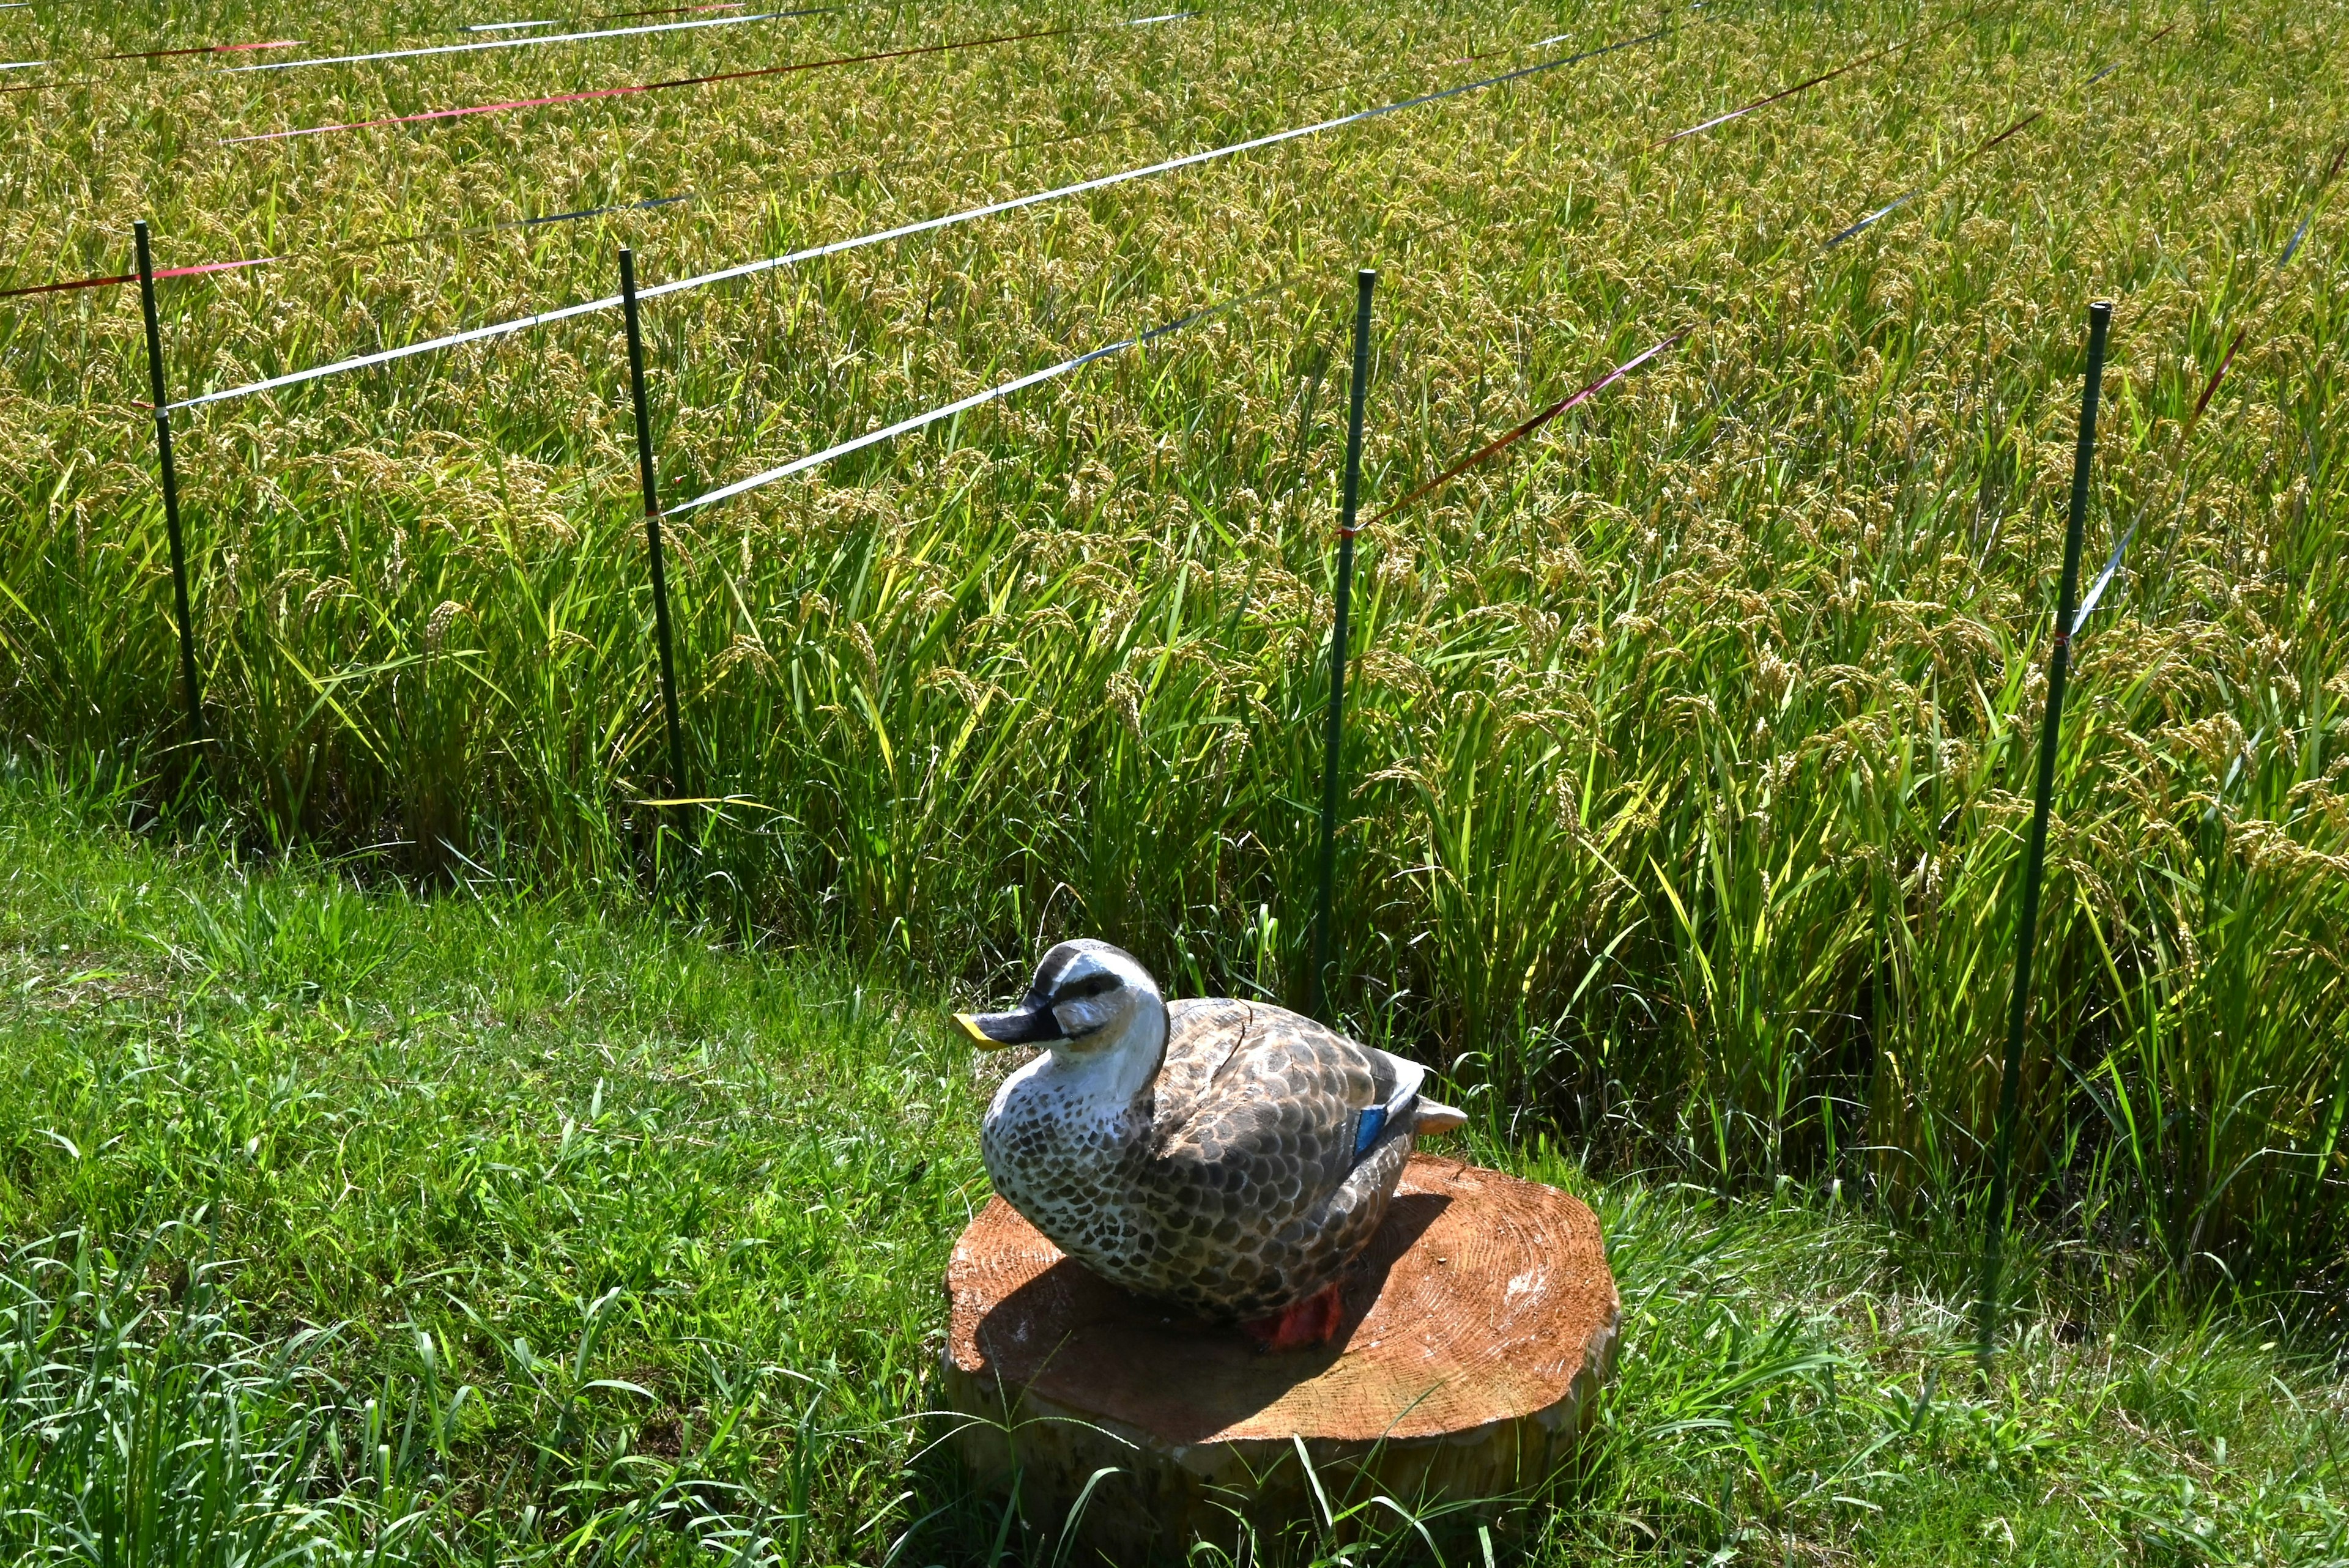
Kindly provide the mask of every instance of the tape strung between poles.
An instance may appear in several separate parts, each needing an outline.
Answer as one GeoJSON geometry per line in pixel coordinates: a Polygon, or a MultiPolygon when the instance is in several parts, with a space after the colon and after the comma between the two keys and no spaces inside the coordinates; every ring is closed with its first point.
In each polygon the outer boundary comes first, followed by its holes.
{"type": "MultiPolygon", "coordinates": [[[[1911,190],[1838,232],[1820,247],[1822,252],[1833,250],[1859,234],[1873,224],[1931,191],[1982,154],[1989,152],[2044,117],[2048,111],[2043,108],[2023,117],[1942,168],[1923,185],[1911,190]]],[[[2085,88],[2120,70],[2127,62],[2124,59],[2100,69],[2079,84],[2085,88]]],[[[2148,48],[2173,31],[2179,24],[2171,23],[2131,46],[2138,50],[2148,48]]]]}
{"type": "MultiPolygon", "coordinates": [[[[128,284],[137,281],[139,273],[131,273],[92,277],[0,290],[0,299],[128,284]]],[[[279,259],[274,256],[198,264],[155,271],[151,275],[158,280],[231,271],[267,264],[279,259]]]]}
{"type": "Polygon", "coordinates": [[[1840,67],[1663,138],[1653,145],[1659,149],[1703,132],[1835,79],[1899,49],[1923,42],[1944,31],[1971,19],[1981,7],[1975,7],[1949,22],[1889,44],[1852,60],[1840,67]]]}
{"type": "Polygon", "coordinates": [[[274,61],[222,68],[220,74],[278,71],[330,65],[363,63],[495,49],[513,48],[694,29],[744,25],[749,23],[823,14],[837,7],[823,7],[659,24],[559,35],[541,35],[355,55],[274,61]]]}
{"type": "Polygon", "coordinates": [[[269,141],[354,129],[431,121],[570,103],[592,101],[843,66],[900,58],[1070,34],[1078,29],[1067,26],[958,41],[852,57],[833,57],[605,88],[583,89],[543,97],[418,112],[355,122],[342,122],[219,139],[221,146],[269,141]]]}
{"type": "MultiPolygon", "coordinates": [[[[369,253],[439,238],[467,238],[500,232],[576,221],[619,212],[657,209],[694,199],[691,191],[679,194],[515,220],[462,229],[394,239],[368,247],[369,253]]],[[[0,290],[0,299],[136,283],[136,273],[71,280],[0,290]]],[[[151,274],[158,280],[230,271],[289,260],[285,257],[272,256],[207,263],[160,270],[151,274]]],[[[350,254],[348,251],[329,251],[327,254],[350,254]]]]}
{"type": "Polygon", "coordinates": [[[1997,147],[2041,118],[2046,113],[2043,108],[2023,117],[1945,167],[1927,184],[1905,193],[1838,232],[1820,247],[1822,252],[1836,249],[1885,217],[1890,215],[1937,187],[1979,156],[1997,147]]]}
{"type": "Polygon", "coordinates": [[[848,454],[887,440],[1059,377],[1093,362],[1143,345],[1285,288],[1285,282],[1254,294],[1209,306],[1113,344],[1103,346],[1062,362],[708,492],[664,510],[667,517],[709,505],[823,465],[848,454]]]}
{"type": "MultiPolygon", "coordinates": [[[[2185,461],[2188,449],[2199,424],[2253,325],[2248,320],[2235,331],[2220,362],[2207,380],[2188,418],[2180,427],[2171,458],[2178,471],[2178,491],[2173,506],[2178,519],[2163,556],[2165,567],[2174,550],[2190,486],[2190,474],[2185,461]]],[[[2325,206],[2333,184],[2349,160],[2349,143],[2344,143],[2321,178],[2308,211],[2253,294],[2249,309],[2257,314],[2274,278],[2289,265],[2313,224],[2325,206]]],[[[2137,528],[2141,517],[2124,532],[2076,613],[2069,631],[2075,636],[2120,567],[2127,548],[2137,528]]]]}
{"type": "Polygon", "coordinates": [[[205,45],[175,48],[109,54],[96,57],[106,60],[152,59],[202,55],[212,55],[274,50],[302,46],[305,39],[282,39],[262,42],[205,45]]]}
{"type": "Polygon", "coordinates": [[[1530,435],[1553,419],[1598,396],[1642,365],[1681,343],[1694,328],[1684,328],[1662,339],[1566,397],[1553,403],[1431,480],[1424,482],[1363,523],[1338,531],[1350,535],[1387,520],[1409,505],[1530,435]]]}
{"type": "MultiPolygon", "coordinates": [[[[1480,448],[1437,476],[1422,484],[1351,531],[1385,521],[1406,507],[1527,437],[1551,420],[1590,399],[1647,361],[1681,342],[1699,328],[1693,325],[1672,334],[1570,396],[1543,408],[1505,434],[1480,448]]],[[[2023,116],[1943,168],[1931,181],[1871,212],[1826,240],[1813,255],[1824,255],[1880,220],[1899,211],[1936,188],[1979,156],[1995,149],[2045,115],[2043,108],[2023,116]]],[[[2125,535],[2075,618],[2075,626],[2095,602],[2116,569],[2128,538],[2125,535]]],[[[2326,178],[2327,183],[2349,157],[2349,146],[2345,146],[2326,178]]],[[[2202,402],[2207,403],[2226,366],[2224,363],[2205,391],[2202,402]]],[[[2175,24],[2150,36],[2138,47],[2157,42],[2175,27],[2175,24]]],[[[2298,242],[2297,234],[2282,258],[2287,261],[2298,242]]],[[[2099,73],[2091,82],[2117,68],[2117,65],[2099,73]]],[[[2198,404],[2195,417],[2199,418],[2201,404],[2198,404]]],[[[1899,46],[1894,44],[1879,54],[1899,46]]],[[[1814,83],[1829,77],[1814,77],[1814,83]]]]}
{"type": "MultiPolygon", "coordinates": [[[[1272,146],[1557,69],[1661,38],[1669,29],[1659,30],[1574,55],[1338,118],[1123,171],[675,281],[637,291],[639,301],[732,280],[954,226],[1272,146]]],[[[619,308],[621,296],[615,294],[193,397],[170,405],[173,409],[189,408],[274,390],[340,373],[377,366],[415,355],[487,340],[588,314],[619,308]]]]}

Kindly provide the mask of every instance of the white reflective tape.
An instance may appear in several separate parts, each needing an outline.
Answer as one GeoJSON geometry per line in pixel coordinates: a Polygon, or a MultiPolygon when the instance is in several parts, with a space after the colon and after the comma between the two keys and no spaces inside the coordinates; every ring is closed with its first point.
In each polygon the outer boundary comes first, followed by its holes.
{"type": "Polygon", "coordinates": [[[665,510],[666,514],[675,514],[709,505],[829,462],[840,457],[894,438],[1051,378],[1094,360],[1133,347],[1136,339],[1127,339],[997,387],[745,479],[665,510]]]}
{"type": "Polygon", "coordinates": [[[957,415],[1179,330],[1272,291],[1265,291],[1197,311],[1117,343],[1102,346],[1052,366],[717,489],[664,511],[670,515],[710,505],[827,463],[843,456],[957,415]]]}
{"type": "Polygon", "coordinates": [[[286,70],[309,67],[383,61],[402,58],[584,41],[613,37],[730,26],[813,14],[808,11],[788,11],[569,34],[500,39],[365,54],[271,62],[221,68],[223,74],[286,70]]]}
{"type": "Polygon", "coordinates": [[[1869,226],[1902,208],[1923,192],[1916,191],[1902,196],[1867,215],[1837,233],[1821,247],[1823,251],[1836,248],[1857,235],[1869,226]]]}
{"type": "Polygon", "coordinates": [[[2095,609],[2120,566],[2124,553],[2136,531],[2137,523],[2133,521],[2118,541],[2100,573],[2094,583],[2075,614],[2068,634],[2075,637],[2088,616],[2095,609]]]}
{"type": "Polygon", "coordinates": [[[423,351],[460,346],[617,306],[621,296],[614,295],[529,316],[450,335],[424,343],[378,352],[169,404],[171,409],[187,408],[290,386],[344,371],[356,370],[395,361],[423,351]]]}

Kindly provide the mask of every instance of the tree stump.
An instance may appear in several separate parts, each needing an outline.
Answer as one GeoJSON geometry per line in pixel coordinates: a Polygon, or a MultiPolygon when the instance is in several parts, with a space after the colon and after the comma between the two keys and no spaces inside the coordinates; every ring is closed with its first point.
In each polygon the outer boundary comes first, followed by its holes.
{"type": "Polygon", "coordinates": [[[1195,1537],[1234,1545],[1242,1522],[1271,1531],[1384,1494],[1413,1508],[1444,1501],[1499,1507],[1536,1488],[1570,1457],[1614,1364],[1620,1308],[1594,1213],[1558,1190],[1421,1153],[1411,1159],[1380,1233],[1344,1284],[1344,1319],[1331,1345],[1316,1350],[1265,1354],[1236,1328],[1194,1321],[1113,1287],[1055,1248],[998,1196],[959,1239],[947,1271],[952,1322],[942,1366],[944,1403],[963,1419],[953,1439],[980,1485],[1007,1491],[1016,1472],[1021,1511],[1033,1526],[1059,1532],[1081,1496],[1076,1537],[1120,1562],[1181,1551],[1195,1537]]]}

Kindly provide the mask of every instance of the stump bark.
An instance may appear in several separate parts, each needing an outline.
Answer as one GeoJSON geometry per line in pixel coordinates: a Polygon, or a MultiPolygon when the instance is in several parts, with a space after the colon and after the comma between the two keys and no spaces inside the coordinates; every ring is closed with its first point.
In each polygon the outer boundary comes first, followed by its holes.
{"type": "Polygon", "coordinates": [[[1054,1247],[998,1196],[959,1239],[947,1270],[952,1320],[941,1371],[945,1404],[962,1419],[954,1441],[980,1484],[1004,1491],[1017,1475],[1020,1509],[1032,1527],[1059,1532],[1081,1497],[1075,1537],[1118,1562],[1177,1553],[1194,1537],[1236,1544],[1243,1519],[1260,1532],[1335,1513],[1382,1493],[1408,1506],[1472,1503],[1488,1511],[1527,1495],[1569,1458],[1613,1367],[1620,1310],[1595,1214],[1558,1190],[1423,1153],[1411,1160],[1380,1232],[1344,1284],[1344,1315],[1336,1338],[1323,1349],[1265,1354],[1236,1328],[1193,1321],[1110,1285],[1054,1247]]]}

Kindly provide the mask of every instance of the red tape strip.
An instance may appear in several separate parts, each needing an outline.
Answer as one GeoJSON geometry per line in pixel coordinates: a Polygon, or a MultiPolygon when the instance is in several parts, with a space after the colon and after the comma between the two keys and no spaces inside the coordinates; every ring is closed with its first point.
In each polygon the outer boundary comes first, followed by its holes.
{"type": "MultiPolygon", "coordinates": [[[[0,298],[71,291],[137,282],[138,274],[134,273],[93,277],[0,290],[0,298]]],[[[156,271],[152,275],[159,280],[229,271],[267,264],[278,259],[274,256],[193,265],[156,271]]]]}
{"type": "Polygon", "coordinates": [[[1506,433],[1490,442],[1434,478],[1423,483],[1364,523],[1337,531],[1342,535],[1350,535],[1385,521],[1413,502],[1530,435],[1553,419],[1592,398],[1643,364],[1680,343],[1692,329],[1685,328],[1665,338],[1574,393],[1545,407],[1506,433]]]}
{"type": "Polygon", "coordinates": [[[2248,325],[2239,329],[2216,370],[2212,373],[2194,407],[2186,427],[2186,433],[2189,433],[2201,418],[2246,336],[2249,329],[2248,325]]]}
{"type": "Polygon", "coordinates": [[[767,67],[436,110],[403,116],[312,127],[223,139],[220,145],[274,140],[345,130],[424,122],[483,114],[587,101],[863,63],[869,63],[1064,35],[1076,30],[1071,26],[1053,28],[857,56],[798,62],[767,67]]]}
{"type": "Polygon", "coordinates": [[[110,60],[144,59],[270,50],[297,46],[305,41],[299,38],[237,44],[214,44],[185,47],[105,55],[98,57],[110,60]]]}

